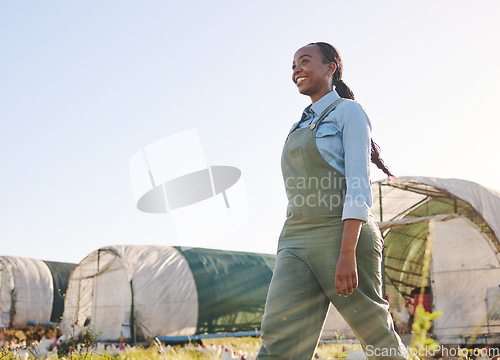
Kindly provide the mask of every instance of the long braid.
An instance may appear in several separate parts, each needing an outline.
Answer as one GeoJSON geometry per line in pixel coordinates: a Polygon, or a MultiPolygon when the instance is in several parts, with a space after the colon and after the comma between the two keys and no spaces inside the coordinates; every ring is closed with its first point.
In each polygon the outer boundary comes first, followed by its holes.
{"type": "Polygon", "coordinates": [[[380,147],[371,138],[371,161],[380,169],[387,175],[390,176],[395,177],[384,163],[384,162],[380,156],[380,147]]]}
{"type": "MultiPolygon", "coordinates": [[[[354,100],[354,94],[350,88],[345,83],[342,79],[343,63],[338,50],[330,44],[323,42],[309,43],[308,45],[315,45],[319,47],[324,57],[325,62],[331,62],[335,63],[337,68],[332,77],[332,83],[334,86],[340,97],[354,100]]],[[[380,147],[371,138],[371,161],[388,176],[394,177],[380,156],[380,147]]]]}

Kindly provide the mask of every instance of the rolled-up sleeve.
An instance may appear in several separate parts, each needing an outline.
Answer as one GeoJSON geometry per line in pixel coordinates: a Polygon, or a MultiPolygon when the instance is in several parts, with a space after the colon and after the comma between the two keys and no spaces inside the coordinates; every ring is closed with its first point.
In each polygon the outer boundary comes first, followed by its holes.
{"type": "Polygon", "coordinates": [[[372,205],[372,196],[370,180],[371,144],[371,132],[372,128],[370,120],[361,105],[353,101],[349,107],[345,109],[344,118],[343,141],[345,156],[345,172],[347,191],[346,189],[345,199],[342,216],[342,220],[348,219],[352,218],[362,220],[364,224],[368,222],[369,212],[372,205]]]}

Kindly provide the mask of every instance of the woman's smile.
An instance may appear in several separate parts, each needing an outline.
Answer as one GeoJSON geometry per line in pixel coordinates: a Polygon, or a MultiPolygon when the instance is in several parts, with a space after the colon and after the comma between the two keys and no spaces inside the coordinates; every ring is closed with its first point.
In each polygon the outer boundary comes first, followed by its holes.
{"type": "Polygon", "coordinates": [[[307,77],[305,76],[300,76],[296,78],[296,82],[295,80],[297,86],[303,82],[303,81],[307,79],[307,77]]]}

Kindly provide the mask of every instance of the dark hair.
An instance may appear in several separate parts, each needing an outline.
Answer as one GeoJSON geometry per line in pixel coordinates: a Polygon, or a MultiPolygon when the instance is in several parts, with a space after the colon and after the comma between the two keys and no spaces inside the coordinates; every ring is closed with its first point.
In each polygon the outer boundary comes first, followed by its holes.
{"type": "MultiPolygon", "coordinates": [[[[334,73],[332,78],[332,82],[335,87],[337,92],[341,97],[354,100],[354,94],[350,88],[345,83],[342,79],[343,63],[338,50],[330,44],[324,42],[308,43],[308,45],[318,46],[322,53],[324,62],[327,63],[331,62],[335,63],[337,68],[334,73]]],[[[371,138],[371,161],[388,176],[394,176],[384,163],[380,156],[380,147],[371,138]]]]}

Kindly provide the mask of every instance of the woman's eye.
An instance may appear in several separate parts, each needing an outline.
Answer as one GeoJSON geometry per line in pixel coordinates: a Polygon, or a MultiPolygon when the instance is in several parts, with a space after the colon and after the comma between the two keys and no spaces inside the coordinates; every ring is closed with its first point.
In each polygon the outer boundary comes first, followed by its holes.
{"type": "Polygon", "coordinates": [[[305,63],[309,61],[307,59],[303,59],[302,62],[303,65],[305,63]]]}

